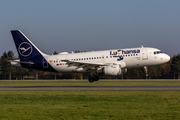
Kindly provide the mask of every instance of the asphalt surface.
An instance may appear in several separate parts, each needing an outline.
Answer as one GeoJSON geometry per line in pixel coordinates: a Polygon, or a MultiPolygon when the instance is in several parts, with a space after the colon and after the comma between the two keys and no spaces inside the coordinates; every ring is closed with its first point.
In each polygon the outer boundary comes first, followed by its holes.
{"type": "Polygon", "coordinates": [[[180,86],[0,86],[0,91],[180,91],[180,86]]]}

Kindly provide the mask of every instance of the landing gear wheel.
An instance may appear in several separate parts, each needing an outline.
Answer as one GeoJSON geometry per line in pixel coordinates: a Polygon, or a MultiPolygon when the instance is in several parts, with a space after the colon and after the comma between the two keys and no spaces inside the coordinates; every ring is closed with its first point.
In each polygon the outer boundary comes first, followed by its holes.
{"type": "Polygon", "coordinates": [[[94,78],[90,76],[88,79],[89,82],[92,83],[94,82],[94,78]]]}
{"type": "Polygon", "coordinates": [[[89,82],[92,83],[95,81],[98,81],[99,80],[99,76],[95,75],[91,76],[89,76],[88,79],[89,82]]]}
{"type": "Polygon", "coordinates": [[[99,80],[99,76],[95,75],[94,77],[94,81],[98,81],[99,80]]]}

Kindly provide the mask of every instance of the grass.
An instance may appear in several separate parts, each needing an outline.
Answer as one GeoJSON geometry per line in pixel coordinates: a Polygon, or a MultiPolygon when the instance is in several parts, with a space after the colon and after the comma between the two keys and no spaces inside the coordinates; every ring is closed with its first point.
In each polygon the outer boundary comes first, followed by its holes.
{"type": "Polygon", "coordinates": [[[5,81],[1,80],[0,82],[0,86],[180,86],[180,80],[101,80],[97,82],[91,83],[88,82],[88,80],[81,80],[77,81],[73,80],[65,80],[67,81],[60,80],[56,81],[52,80],[47,80],[41,81],[33,80],[29,81],[17,80],[10,80],[12,81],[7,80],[5,81]]]}
{"type": "Polygon", "coordinates": [[[0,120],[40,120],[44,119],[49,120],[79,120],[83,119],[92,120],[118,120],[129,119],[129,120],[136,119],[134,120],[145,119],[149,120],[156,119],[169,120],[180,119],[180,95],[178,91],[0,91],[0,120]]]}
{"type": "MultiPolygon", "coordinates": [[[[180,119],[180,96],[179,91],[0,91],[0,120],[40,120],[44,119],[49,120],[85,120],[83,119],[92,120],[131,120],[137,120],[141,119],[150,120],[158,119],[167,120],[171,120],[180,119]]],[[[34,81],[36,80],[28,81],[0,81],[0,86],[180,86],[180,81],[176,80],[113,80],[106,80],[90,83],[87,81],[34,81]]]]}

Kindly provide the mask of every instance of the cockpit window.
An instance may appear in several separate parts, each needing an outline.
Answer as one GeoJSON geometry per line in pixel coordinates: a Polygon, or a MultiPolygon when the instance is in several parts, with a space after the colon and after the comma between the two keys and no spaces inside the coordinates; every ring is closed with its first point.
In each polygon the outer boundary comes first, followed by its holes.
{"type": "Polygon", "coordinates": [[[154,54],[160,54],[164,52],[161,51],[154,51],[154,54]]]}

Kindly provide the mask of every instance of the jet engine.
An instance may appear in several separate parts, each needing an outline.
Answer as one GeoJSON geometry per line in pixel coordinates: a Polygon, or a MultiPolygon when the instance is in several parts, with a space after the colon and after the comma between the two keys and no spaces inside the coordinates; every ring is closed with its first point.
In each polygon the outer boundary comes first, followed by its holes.
{"type": "Polygon", "coordinates": [[[112,76],[120,75],[122,72],[120,65],[113,65],[109,66],[106,66],[103,68],[103,72],[107,75],[114,75],[112,76]]]}
{"type": "Polygon", "coordinates": [[[115,64],[115,62],[111,65],[103,67],[103,72],[107,75],[111,75],[115,76],[126,73],[127,71],[126,65],[125,62],[116,62],[115,64]]]}

